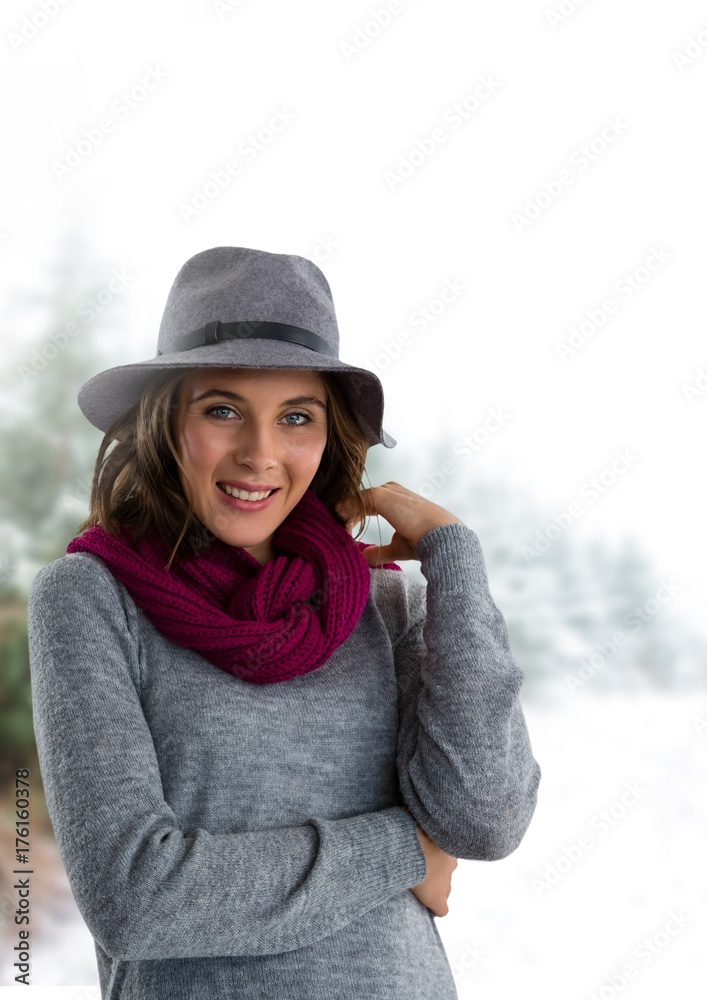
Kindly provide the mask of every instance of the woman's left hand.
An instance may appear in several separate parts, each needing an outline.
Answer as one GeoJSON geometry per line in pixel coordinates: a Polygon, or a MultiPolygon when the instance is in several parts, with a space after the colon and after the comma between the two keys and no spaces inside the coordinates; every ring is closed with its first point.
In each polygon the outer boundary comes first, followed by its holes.
{"type": "MultiPolygon", "coordinates": [[[[360,492],[367,515],[379,515],[384,517],[395,530],[389,545],[371,546],[361,551],[371,567],[385,562],[417,558],[417,544],[424,535],[434,528],[448,523],[465,523],[444,508],[415,493],[396,482],[391,481],[379,486],[364,489],[360,492]]],[[[358,522],[356,512],[343,501],[336,508],[340,515],[347,519],[347,526],[350,531],[358,522]]]]}

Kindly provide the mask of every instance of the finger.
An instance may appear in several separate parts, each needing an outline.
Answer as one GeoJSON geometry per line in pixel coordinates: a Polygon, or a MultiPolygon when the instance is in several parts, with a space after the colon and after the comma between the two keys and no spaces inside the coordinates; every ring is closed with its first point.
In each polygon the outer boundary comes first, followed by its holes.
{"type": "Polygon", "coordinates": [[[370,566],[375,567],[387,562],[394,561],[395,556],[391,551],[391,545],[384,546],[371,546],[363,550],[365,558],[370,566]]]}

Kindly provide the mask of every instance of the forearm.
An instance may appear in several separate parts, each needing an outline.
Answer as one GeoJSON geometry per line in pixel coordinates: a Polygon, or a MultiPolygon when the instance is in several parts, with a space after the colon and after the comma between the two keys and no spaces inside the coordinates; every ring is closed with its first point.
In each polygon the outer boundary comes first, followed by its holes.
{"type": "Polygon", "coordinates": [[[427,580],[425,613],[398,644],[396,655],[402,709],[397,761],[402,797],[419,823],[443,850],[459,858],[490,859],[506,856],[519,845],[535,808],[540,769],[534,760],[519,697],[523,676],[511,653],[505,622],[490,596],[481,546],[475,533],[463,524],[451,524],[430,531],[417,545],[422,570],[427,580]]]}

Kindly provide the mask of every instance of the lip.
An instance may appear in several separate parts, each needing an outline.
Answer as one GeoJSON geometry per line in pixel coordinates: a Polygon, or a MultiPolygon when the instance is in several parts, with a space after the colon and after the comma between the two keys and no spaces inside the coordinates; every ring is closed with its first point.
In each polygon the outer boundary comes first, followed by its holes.
{"type": "MultiPolygon", "coordinates": [[[[216,486],[217,492],[222,501],[230,507],[240,511],[257,512],[269,506],[276,498],[279,488],[272,488],[276,490],[266,498],[256,501],[252,501],[244,500],[231,496],[216,486]]],[[[250,488],[250,492],[256,492],[257,488],[250,488]]],[[[247,487],[238,487],[240,488],[247,489],[247,487]]],[[[268,489],[268,487],[263,487],[263,489],[268,489]]]]}

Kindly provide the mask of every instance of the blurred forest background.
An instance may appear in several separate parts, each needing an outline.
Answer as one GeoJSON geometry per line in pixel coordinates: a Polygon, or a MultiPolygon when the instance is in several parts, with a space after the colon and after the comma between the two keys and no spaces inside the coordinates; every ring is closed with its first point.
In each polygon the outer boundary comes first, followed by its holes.
{"type": "MultiPolygon", "coordinates": [[[[2,770],[0,817],[3,857],[11,855],[14,817],[10,812],[13,769],[28,766],[32,773],[35,860],[42,859],[35,876],[35,930],[39,934],[65,917],[79,925],[41,796],[41,782],[33,736],[25,602],[32,579],[41,566],[62,556],[85,513],[95,457],[103,435],[82,416],[75,400],[78,387],[99,369],[127,362],[121,334],[127,322],[119,298],[94,321],[100,335],[70,337],[61,349],[52,348],[52,335],[75,317],[76,303],[95,295],[104,282],[106,267],[76,233],[58,248],[55,268],[41,289],[11,289],[3,325],[11,327],[13,314],[30,312],[35,316],[37,335],[2,373],[0,473],[3,485],[0,503],[0,739],[2,770]]],[[[660,692],[705,688],[707,657],[705,636],[669,605],[654,600],[661,581],[636,542],[628,540],[614,552],[600,538],[584,543],[567,531],[543,555],[528,562],[521,551],[552,516],[529,495],[498,481],[483,481],[470,465],[463,475],[449,478],[431,499],[453,511],[478,533],[485,556],[492,593],[506,620],[515,657],[525,673],[524,703],[550,706],[590,683],[593,694],[652,690],[660,692]],[[620,631],[627,640],[607,656],[607,643],[620,631]],[[636,621],[636,609],[642,609],[641,628],[627,624],[636,621]]],[[[366,472],[371,485],[395,478],[418,490],[428,470],[438,468],[449,452],[449,442],[440,442],[439,454],[417,453],[399,444],[394,453],[372,448],[366,472]]],[[[2,874],[2,934],[8,942],[14,926],[7,919],[11,900],[9,874],[2,874]]],[[[363,538],[368,541],[389,540],[391,526],[370,520],[363,538]]],[[[403,569],[423,580],[418,563],[405,563],[403,569]]],[[[71,982],[71,965],[64,965],[65,982],[71,982]]]]}
{"type": "MultiPolygon", "coordinates": [[[[68,338],[64,348],[46,350],[53,334],[75,318],[76,304],[98,293],[107,273],[75,233],[59,250],[55,269],[42,289],[13,289],[6,307],[8,326],[14,310],[36,312],[39,332],[35,343],[24,345],[20,362],[0,373],[2,396],[0,415],[0,476],[4,485],[0,497],[0,742],[4,779],[34,755],[25,612],[29,586],[39,568],[62,555],[85,515],[93,468],[102,433],[89,424],[74,401],[80,384],[105,367],[127,362],[120,333],[124,318],[119,297],[100,315],[101,336],[68,338]]],[[[526,676],[526,698],[550,699],[559,679],[578,676],[581,668],[619,630],[629,637],[610,658],[610,669],[595,666],[590,679],[595,689],[627,690],[648,686],[664,689],[706,684],[707,676],[707,642],[704,635],[667,605],[656,612],[654,596],[661,582],[635,541],[627,537],[619,551],[610,550],[600,537],[586,545],[566,532],[529,564],[522,549],[552,517],[529,495],[521,495],[501,482],[482,481],[471,469],[467,475],[448,478],[431,499],[457,514],[480,535],[493,595],[506,620],[514,653],[526,676]],[[641,619],[631,612],[647,604],[641,619]]],[[[407,471],[405,483],[411,489],[449,456],[448,442],[440,442],[440,455],[395,449],[395,458],[407,471]]],[[[390,479],[390,452],[377,446],[369,452],[366,486],[390,479]]],[[[389,525],[370,519],[363,540],[390,539],[389,525]]],[[[409,563],[403,569],[423,580],[417,564],[409,563]]]]}

